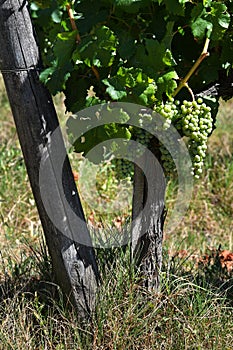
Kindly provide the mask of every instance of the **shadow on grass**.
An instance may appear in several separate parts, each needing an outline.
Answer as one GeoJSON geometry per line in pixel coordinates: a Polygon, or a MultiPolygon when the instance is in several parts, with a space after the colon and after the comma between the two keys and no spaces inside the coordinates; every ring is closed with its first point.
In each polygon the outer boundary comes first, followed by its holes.
{"type": "Polygon", "coordinates": [[[2,265],[1,270],[2,277],[0,281],[0,303],[7,299],[11,299],[17,296],[25,296],[26,294],[29,299],[37,292],[42,298],[47,300],[56,298],[57,290],[57,286],[55,283],[51,265],[51,261],[44,242],[41,243],[39,248],[34,248],[28,244],[29,251],[32,253],[27,256],[21,256],[20,261],[16,261],[15,258],[9,255],[6,259],[2,259],[2,265]]]}

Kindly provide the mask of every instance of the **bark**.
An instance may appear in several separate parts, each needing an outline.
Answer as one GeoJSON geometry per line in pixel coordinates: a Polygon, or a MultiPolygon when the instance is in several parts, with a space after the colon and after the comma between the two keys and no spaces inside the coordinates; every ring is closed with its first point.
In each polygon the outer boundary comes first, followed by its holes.
{"type": "Polygon", "coordinates": [[[164,203],[165,197],[165,181],[162,170],[158,162],[156,162],[146,153],[141,160],[141,167],[136,165],[135,164],[134,177],[133,210],[132,218],[133,218],[131,253],[131,257],[135,264],[139,267],[143,285],[150,290],[159,288],[160,280],[159,276],[162,265],[162,252],[163,230],[165,207],[164,203]],[[143,173],[142,169],[146,170],[143,173]]]}
{"type": "Polygon", "coordinates": [[[209,84],[205,89],[206,90],[202,91],[195,92],[195,96],[197,97],[201,97],[210,96],[215,97],[219,99],[220,97],[224,100],[226,101],[232,98],[233,96],[233,69],[230,69],[228,73],[226,70],[221,70],[218,72],[219,76],[218,80],[214,82],[209,84]]]}
{"type": "Polygon", "coordinates": [[[32,190],[38,210],[52,262],[55,275],[58,283],[68,299],[77,308],[78,314],[81,318],[89,317],[94,309],[96,288],[98,283],[98,272],[94,252],[88,230],[86,225],[82,208],[61,134],[58,121],[51,96],[39,80],[40,61],[38,48],[32,26],[27,2],[22,0],[0,0],[0,65],[13,114],[32,190]],[[56,171],[59,154],[64,156],[62,176],[56,171]],[[40,166],[42,161],[47,177],[44,182],[40,183],[40,166]],[[41,191],[43,186],[47,191],[47,208],[42,198],[41,191]],[[56,143],[52,145],[52,136],[56,130],[56,143]],[[78,224],[75,228],[72,214],[77,217],[78,224]],[[66,209],[65,202],[69,203],[70,211],[66,209]],[[81,243],[85,241],[86,245],[81,243]],[[49,208],[50,216],[47,209],[49,208]]]}

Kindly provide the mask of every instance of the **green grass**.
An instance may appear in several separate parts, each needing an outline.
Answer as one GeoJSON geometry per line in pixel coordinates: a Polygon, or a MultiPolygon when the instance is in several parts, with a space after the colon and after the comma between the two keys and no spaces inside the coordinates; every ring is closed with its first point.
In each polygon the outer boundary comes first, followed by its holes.
{"type": "MultiPolygon", "coordinates": [[[[165,232],[163,268],[161,274],[161,291],[156,293],[142,288],[137,277],[130,267],[128,248],[98,250],[97,255],[103,283],[99,292],[96,312],[91,324],[79,324],[74,310],[67,309],[59,287],[55,284],[47,251],[42,239],[42,231],[29,184],[11,113],[3,86],[0,81],[0,242],[1,246],[0,289],[0,349],[70,349],[93,350],[128,349],[222,349],[231,350],[233,341],[233,277],[232,272],[223,269],[216,252],[221,243],[222,249],[233,250],[232,242],[233,186],[233,120],[231,116],[233,102],[223,103],[220,110],[217,127],[210,139],[206,168],[200,180],[195,183],[191,204],[183,220],[173,233],[165,232]],[[204,259],[205,254],[209,256],[209,260],[204,259]]],[[[105,200],[111,200],[116,192],[116,181],[109,175],[107,168],[103,168],[99,174],[98,189],[105,200]]],[[[125,221],[129,210],[128,203],[122,212],[111,213],[101,218],[110,226],[125,221]]],[[[172,208],[176,186],[172,181],[168,187],[167,195],[168,219],[172,208]]],[[[86,214],[98,223],[100,219],[100,214],[89,205],[85,204],[86,214]]],[[[63,114],[62,96],[57,96],[56,103],[60,118],[64,121],[63,114]]],[[[81,162],[71,155],[72,164],[76,167],[81,162]]],[[[84,203],[89,193],[81,193],[84,203]]]]}

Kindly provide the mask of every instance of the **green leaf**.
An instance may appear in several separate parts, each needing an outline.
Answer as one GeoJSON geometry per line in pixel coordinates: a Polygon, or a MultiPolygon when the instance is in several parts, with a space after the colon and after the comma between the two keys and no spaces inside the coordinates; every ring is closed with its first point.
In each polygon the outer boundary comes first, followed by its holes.
{"type": "Polygon", "coordinates": [[[127,59],[127,60],[132,57],[135,53],[136,50],[135,39],[130,35],[131,34],[124,31],[120,32],[118,32],[119,42],[118,52],[122,59],[127,59]]]}
{"type": "MultiPolygon", "coordinates": [[[[140,89],[140,86],[143,91],[140,95],[139,94],[138,92],[137,95],[139,95],[139,99],[139,103],[143,105],[152,107],[154,103],[155,99],[155,94],[157,90],[157,86],[153,83],[154,84],[148,84],[150,85],[144,83],[142,86],[142,84],[138,86],[140,89]]],[[[134,89],[133,91],[135,94],[136,90],[136,89],[134,89]]]]}
{"type": "Polygon", "coordinates": [[[54,72],[55,72],[56,68],[55,66],[52,66],[42,71],[40,75],[40,81],[44,83],[45,84],[46,84],[54,72]]]}
{"type": "Polygon", "coordinates": [[[57,39],[54,48],[54,52],[56,56],[58,61],[58,65],[64,65],[71,61],[72,54],[76,44],[76,38],[77,32],[75,31],[71,31],[73,32],[66,32],[60,33],[57,35],[57,39]]]}
{"type": "Polygon", "coordinates": [[[110,78],[105,79],[102,81],[107,87],[106,91],[110,96],[113,100],[119,100],[127,96],[126,87],[131,87],[135,86],[135,79],[132,74],[134,71],[131,67],[131,69],[120,67],[117,73],[117,75],[110,78]]]}
{"type": "Polygon", "coordinates": [[[146,74],[152,77],[155,77],[161,69],[162,70],[165,66],[165,64],[163,60],[166,52],[166,48],[164,44],[163,43],[159,43],[159,41],[152,39],[145,39],[145,45],[141,44],[137,45],[136,53],[133,59],[132,60],[132,64],[133,64],[143,69],[146,74]]]}
{"type": "Polygon", "coordinates": [[[198,17],[205,16],[206,12],[202,3],[200,3],[196,5],[192,8],[191,14],[191,18],[194,23],[196,21],[198,17]]]}
{"type": "Polygon", "coordinates": [[[40,74],[40,80],[46,84],[52,94],[55,95],[56,93],[65,89],[65,84],[69,77],[70,73],[73,69],[73,65],[71,63],[71,58],[74,47],[75,47],[76,33],[74,30],[73,32],[69,32],[59,33],[57,36],[56,42],[54,48],[54,54],[56,59],[52,62],[52,66],[45,70],[40,74]]]}
{"type": "Polygon", "coordinates": [[[140,0],[116,0],[112,2],[117,6],[130,6],[136,3],[139,3],[143,1],[140,0]]]}
{"type": "Polygon", "coordinates": [[[203,0],[203,6],[206,7],[210,7],[212,3],[212,0],[203,0]]]}
{"type": "Polygon", "coordinates": [[[111,1],[115,6],[119,7],[123,10],[128,13],[135,13],[139,12],[140,7],[143,7],[149,3],[151,2],[148,0],[113,0],[115,1],[111,1]]]}
{"type": "Polygon", "coordinates": [[[115,108],[117,107],[111,108],[110,107],[101,111],[101,120],[102,122],[106,122],[106,124],[113,121],[118,124],[126,124],[130,118],[129,114],[121,108],[115,108]]]}
{"type": "MultiPolygon", "coordinates": [[[[98,164],[102,160],[104,159],[104,154],[107,151],[103,149],[102,155],[96,153],[94,159],[87,155],[90,150],[100,143],[109,140],[113,140],[118,138],[129,139],[131,138],[131,133],[128,126],[122,125],[129,120],[129,115],[123,110],[119,108],[105,108],[102,112],[100,108],[100,114],[97,119],[94,115],[94,120],[90,117],[79,118],[78,116],[74,117],[70,117],[67,122],[67,130],[69,137],[69,139],[74,148],[75,152],[82,153],[86,156],[93,162],[98,164]],[[111,122],[112,120],[116,120],[118,119],[123,124],[115,123],[111,122]],[[100,121],[102,125],[97,126],[100,121]],[[80,137],[80,129],[82,135],[80,137]]],[[[109,149],[106,153],[110,153],[111,149],[109,149]]]]}
{"type": "Polygon", "coordinates": [[[108,93],[113,100],[119,100],[126,96],[127,96],[126,90],[125,87],[125,81],[124,77],[121,77],[117,76],[108,79],[104,79],[102,82],[107,86],[106,92],[108,93]]]}
{"type": "Polygon", "coordinates": [[[109,87],[105,90],[110,96],[114,100],[120,100],[124,98],[124,101],[129,100],[132,102],[140,102],[140,99],[147,100],[154,94],[156,89],[155,84],[149,84],[149,79],[147,75],[143,73],[141,69],[128,68],[120,67],[118,71],[116,76],[103,80],[103,83],[109,87]]]}
{"type": "Polygon", "coordinates": [[[185,3],[190,2],[190,0],[179,0],[179,2],[181,5],[185,5],[185,3]]]}
{"type": "Polygon", "coordinates": [[[177,82],[175,81],[179,78],[176,72],[175,70],[171,71],[158,78],[157,82],[158,88],[158,92],[156,95],[157,98],[161,100],[162,98],[163,93],[167,93],[165,94],[170,98],[177,87],[177,82]]]}
{"type": "Polygon", "coordinates": [[[91,35],[83,39],[74,52],[72,57],[74,61],[79,63],[83,60],[88,67],[94,66],[99,67],[108,67],[112,65],[114,60],[116,49],[118,42],[116,37],[113,32],[107,26],[103,26],[95,30],[94,34],[91,35]]]}
{"type": "Polygon", "coordinates": [[[162,40],[163,43],[167,49],[171,50],[171,44],[173,37],[174,33],[173,35],[174,29],[174,21],[169,21],[168,23],[167,21],[166,28],[166,33],[162,40]]]}
{"type": "Polygon", "coordinates": [[[60,23],[62,19],[63,12],[57,9],[53,11],[51,17],[53,21],[53,22],[58,23],[60,23]]]}
{"type": "Polygon", "coordinates": [[[171,67],[171,66],[175,66],[176,64],[176,62],[173,57],[171,51],[167,49],[163,58],[163,63],[164,61],[165,65],[171,67]]]}
{"type": "Polygon", "coordinates": [[[213,2],[211,6],[211,11],[207,18],[212,20],[213,27],[213,31],[211,37],[214,40],[221,40],[226,30],[229,26],[231,19],[230,15],[227,11],[227,8],[225,4],[217,2],[213,2]]]}
{"type": "Polygon", "coordinates": [[[52,95],[53,94],[54,95],[59,92],[63,90],[64,90],[66,81],[67,81],[70,75],[70,73],[73,68],[71,64],[72,63],[67,62],[66,64],[61,67],[59,67],[56,65],[45,70],[40,74],[40,80],[45,83],[52,95]]]}
{"type": "Polygon", "coordinates": [[[201,18],[196,18],[198,19],[194,22],[193,22],[191,26],[193,35],[195,38],[202,39],[207,36],[206,35],[207,31],[211,32],[213,27],[212,23],[208,21],[201,18]]]}
{"type": "Polygon", "coordinates": [[[165,6],[166,4],[167,11],[171,13],[172,14],[182,16],[184,15],[184,9],[183,4],[187,1],[185,0],[179,0],[181,1],[175,0],[164,0],[165,6]]]}
{"type": "Polygon", "coordinates": [[[193,34],[195,38],[201,39],[205,37],[209,37],[213,40],[221,40],[226,30],[229,26],[230,22],[230,15],[227,11],[226,5],[220,2],[212,1],[209,7],[205,7],[201,4],[196,5],[191,13],[192,17],[192,22],[191,26],[193,34]]]}

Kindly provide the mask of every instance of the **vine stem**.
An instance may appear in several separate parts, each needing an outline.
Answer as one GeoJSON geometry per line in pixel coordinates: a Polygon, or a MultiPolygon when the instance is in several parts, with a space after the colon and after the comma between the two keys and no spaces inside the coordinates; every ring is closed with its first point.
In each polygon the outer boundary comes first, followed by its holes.
{"type": "Polygon", "coordinates": [[[190,92],[193,98],[193,91],[192,94],[188,85],[188,82],[190,78],[194,73],[204,59],[208,56],[209,56],[208,47],[209,47],[210,39],[208,38],[206,38],[203,50],[199,57],[194,64],[187,74],[184,79],[182,79],[179,85],[175,91],[174,90],[173,97],[174,97],[178,94],[183,87],[187,87],[190,92]]]}
{"type": "Polygon", "coordinates": [[[77,31],[76,42],[78,45],[81,41],[81,38],[79,34],[78,30],[74,17],[73,11],[69,3],[66,6],[67,11],[70,19],[72,29],[77,31]]]}
{"type": "MultiPolygon", "coordinates": [[[[79,34],[78,30],[74,17],[73,11],[69,3],[66,6],[67,11],[70,19],[72,29],[76,31],[77,31],[76,42],[78,45],[81,41],[81,38],[79,34]]],[[[98,70],[93,66],[91,66],[91,68],[94,74],[98,81],[100,80],[100,78],[98,70]]]]}
{"type": "Polygon", "coordinates": [[[94,74],[97,80],[100,81],[100,76],[98,71],[96,67],[92,65],[91,67],[92,71],[94,74]]]}

